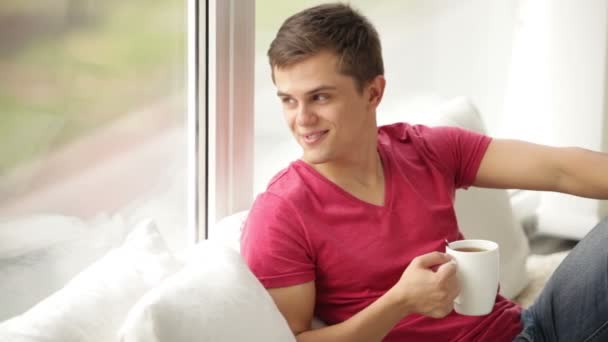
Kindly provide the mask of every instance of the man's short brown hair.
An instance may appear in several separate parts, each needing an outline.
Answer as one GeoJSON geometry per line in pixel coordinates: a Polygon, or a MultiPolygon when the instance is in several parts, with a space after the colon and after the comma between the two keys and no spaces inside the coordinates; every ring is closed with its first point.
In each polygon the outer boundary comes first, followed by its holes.
{"type": "Polygon", "coordinates": [[[316,6],[302,11],[288,18],[280,28],[268,51],[268,55],[271,69],[290,66],[322,51],[328,51],[334,53],[338,58],[338,71],[345,75],[353,77],[360,92],[364,85],[377,76],[384,74],[381,46],[377,31],[367,19],[349,6],[345,4],[336,3],[316,6]]]}

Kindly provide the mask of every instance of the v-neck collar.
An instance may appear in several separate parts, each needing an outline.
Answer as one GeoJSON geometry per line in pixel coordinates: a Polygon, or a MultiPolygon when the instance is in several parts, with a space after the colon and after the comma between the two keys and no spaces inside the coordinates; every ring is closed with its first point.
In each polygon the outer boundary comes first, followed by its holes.
{"type": "Polygon", "coordinates": [[[354,201],[366,206],[382,210],[389,209],[392,203],[392,176],[390,161],[382,144],[378,144],[377,150],[380,156],[382,164],[384,179],[384,201],[383,205],[377,205],[363,200],[355,196],[324,176],[311,166],[299,158],[295,163],[302,166],[310,172],[316,177],[334,189],[343,196],[347,198],[351,201],[354,201]]]}

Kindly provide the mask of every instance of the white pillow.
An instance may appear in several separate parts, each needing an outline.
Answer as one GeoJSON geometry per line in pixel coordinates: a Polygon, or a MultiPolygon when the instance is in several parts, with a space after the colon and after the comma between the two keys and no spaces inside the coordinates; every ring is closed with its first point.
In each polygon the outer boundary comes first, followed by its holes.
{"type": "Polygon", "coordinates": [[[145,295],[131,310],[121,330],[121,342],[179,342],[202,341],[226,342],[243,341],[278,342],[296,341],[285,320],[275,305],[271,297],[250,271],[237,252],[219,242],[205,241],[196,246],[185,267],[145,295]]]}
{"type": "Polygon", "coordinates": [[[122,246],[110,252],[79,274],[64,287],[23,314],[0,324],[0,341],[27,342],[108,342],[117,341],[117,331],[124,320],[130,307],[148,290],[169,274],[175,271],[178,265],[170,253],[152,221],[141,222],[129,235],[122,246]]]}
{"type": "Polygon", "coordinates": [[[120,246],[130,227],[120,215],[109,216],[102,213],[91,220],[84,221],[78,218],[58,215],[33,215],[7,220],[0,220],[0,304],[0,321],[13,317],[26,311],[42,300],[65,286],[67,282],[104,255],[111,249],[120,246]]]}
{"type": "MultiPolygon", "coordinates": [[[[488,189],[471,187],[467,190],[459,190],[456,195],[455,208],[460,229],[466,238],[487,239],[497,242],[500,247],[500,293],[507,298],[513,298],[522,291],[529,281],[526,269],[526,259],[529,253],[529,244],[521,224],[517,222],[513,213],[509,196],[507,190],[497,189],[488,189]]],[[[425,114],[422,123],[432,126],[456,126],[482,133],[486,133],[480,114],[472,103],[465,97],[458,97],[443,103],[431,112],[425,114]]]]}
{"type": "Polygon", "coordinates": [[[248,214],[248,210],[238,212],[232,215],[227,216],[222,219],[213,226],[209,233],[209,239],[214,241],[223,243],[224,244],[238,252],[240,251],[240,237],[248,214]]]}

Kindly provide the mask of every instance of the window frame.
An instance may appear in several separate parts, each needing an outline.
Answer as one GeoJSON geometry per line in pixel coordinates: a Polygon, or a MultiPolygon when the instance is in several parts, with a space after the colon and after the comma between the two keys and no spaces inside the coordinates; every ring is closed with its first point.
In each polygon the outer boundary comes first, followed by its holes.
{"type": "Polygon", "coordinates": [[[209,9],[208,14],[208,82],[207,93],[208,117],[207,171],[208,175],[207,200],[207,208],[205,238],[209,238],[213,225],[224,217],[249,208],[252,202],[253,190],[254,112],[255,0],[208,0],[209,9]]]}

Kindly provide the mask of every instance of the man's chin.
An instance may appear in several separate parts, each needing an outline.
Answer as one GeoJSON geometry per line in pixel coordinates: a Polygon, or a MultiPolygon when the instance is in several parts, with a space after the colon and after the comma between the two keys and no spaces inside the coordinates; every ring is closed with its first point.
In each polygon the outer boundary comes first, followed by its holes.
{"type": "Polygon", "coordinates": [[[301,158],[301,160],[311,165],[316,165],[323,164],[329,161],[327,157],[328,156],[324,156],[312,153],[304,153],[301,158]]]}

